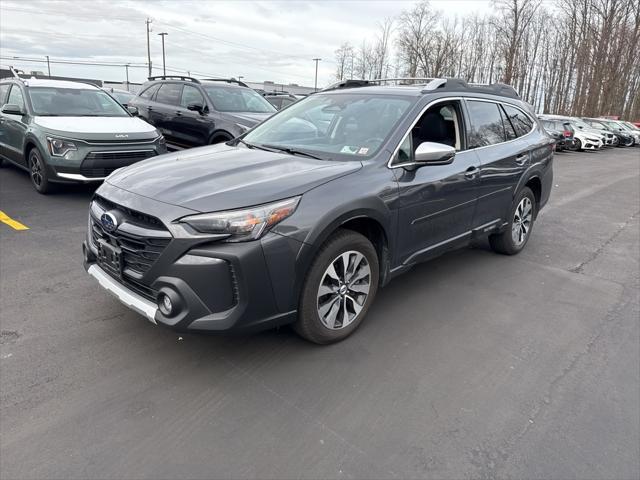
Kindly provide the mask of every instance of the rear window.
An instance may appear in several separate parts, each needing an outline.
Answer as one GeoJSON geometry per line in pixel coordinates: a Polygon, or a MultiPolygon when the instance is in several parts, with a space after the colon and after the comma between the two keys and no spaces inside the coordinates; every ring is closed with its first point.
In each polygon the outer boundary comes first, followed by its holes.
{"type": "Polygon", "coordinates": [[[492,145],[504,142],[506,138],[501,115],[498,104],[490,102],[476,101],[468,101],[471,127],[469,138],[470,142],[470,148],[474,148],[492,145]]]}

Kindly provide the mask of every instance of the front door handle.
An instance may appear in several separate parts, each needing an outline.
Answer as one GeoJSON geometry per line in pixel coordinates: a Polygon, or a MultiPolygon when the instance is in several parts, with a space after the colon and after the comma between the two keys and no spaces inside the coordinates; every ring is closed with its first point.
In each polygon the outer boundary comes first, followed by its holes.
{"type": "Polygon", "coordinates": [[[474,179],[477,174],[478,174],[480,170],[477,167],[473,166],[471,167],[469,167],[464,174],[467,179],[474,179]]]}
{"type": "Polygon", "coordinates": [[[521,166],[527,161],[528,157],[528,153],[523,153],[518,155],[517,155],[515,159],[516,163],[517,164],[521,166]]]}

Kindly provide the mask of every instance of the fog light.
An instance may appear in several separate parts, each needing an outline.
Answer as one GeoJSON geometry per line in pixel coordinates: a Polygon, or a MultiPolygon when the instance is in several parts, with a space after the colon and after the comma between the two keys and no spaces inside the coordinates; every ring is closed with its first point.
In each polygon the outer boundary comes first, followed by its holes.
{"type": "Polygon", "coordinates": [[[159,308],[164,315],[167,316],[171,315],[173,307],[171,300],[168,295],[164,294],[163,294],[160,299],[159,304],[159,308]]]}

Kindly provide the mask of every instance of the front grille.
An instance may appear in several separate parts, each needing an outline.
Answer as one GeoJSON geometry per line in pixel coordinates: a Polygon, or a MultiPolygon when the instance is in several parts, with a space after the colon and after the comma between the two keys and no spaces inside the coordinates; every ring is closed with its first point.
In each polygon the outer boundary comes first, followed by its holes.
{"type": "Polygon", "coordinates": [[[92,224],[92,236],[95,246],[101,240],[105,241],[114,246],[118,247],[122,250],[123,262],[123,273],[135,279],[140,279],[151,267],[159,257],[170,241],[170,239],[164,238],[142,237],[128,233],[118,232],[108,233],[102,228],[98,222],[94,221],[92,224]]]}
{"type": "Polygon", "coordinates": [[[157,292],[142,282],[142,278],[152,267],[172,239],[161,221],[155,217],[135,211],[109,201],[97,195],[94,200],[100,209],[106,211],[120,211],[124,219],[123,225],[113,232],[107,232],[96,217],[92,215],[90,228],[92,244],[97,248],[103,242],[108,243],[111,247],[115,247],[119,253],[119,263],[97,261],[106,272],[138,294],[152,301],[156,301],[157,292]],[[128,228],[124,232],[126,224],[139,227],[134,235],[128,228]],[[137,234],[140,230],[145,235],[137,234]]]}
{"type": "Polygon", "coordinates": [[[139,223],[143,226],[155,229],[166,230],[162,222],[157,218],[153,216],[134,210],[128,208],[110,201],[103,197],[95,194],[95,200],[102,209],[106,211],[113,210],[117,210],[125,214],[126,217],[134,219],[135,223],[139,223]]]}
{"type": "Polygon", "coordinates": [[[153,150],[139,150],[137,151],[111,151],[91,152],[85,157],[86,159],[103,160],[117,160],[126,159],[139,160],[148,158],[156,154],[153,150]]]}
{"type": "Polygon", "coordinates": [[[84,159],[80,168],[80,173],[86,177],[91,178],[99,178],[108,176],[114,171],[119,168],[130,165],[139,161],[156,156],[155,150],[136,150],[134,151],[104,151],[90,152],[84,159]]]}

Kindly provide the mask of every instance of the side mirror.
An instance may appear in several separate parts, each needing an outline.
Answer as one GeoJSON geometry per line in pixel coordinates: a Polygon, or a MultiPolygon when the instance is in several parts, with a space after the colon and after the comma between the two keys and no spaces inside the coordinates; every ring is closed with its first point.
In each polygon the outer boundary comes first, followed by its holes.
{"type": "Polygon", "coordinates": [[[196,103],[192,103],[187,106],[187,109],[191,111],[195,111],[201,114],[204,114],[205,112],[205,108],[203,105],[196,103]]]}
{"type": "Polygon", "coordinates": [[[129,113],[134,116],[138,116],[139,115],[139,111],[137,107],[135,106],[128,106],[126,107],[129,113]]]}
{"type": "Polygon", "coordinates": [[[455,148],[445,144],[430,142],[422,142],[417,148],[415,152],[415,161],[417,164],[432,165],[444,165],[452,163],[456,153],[455,148]]]}
{"type": "Polygon", "coordinates": [[[3,105],[0,111],[5,114],[14,115],[24,115],[25,111],[19,106],[14,104],[6,104],[4,105],[3,105]]]}

